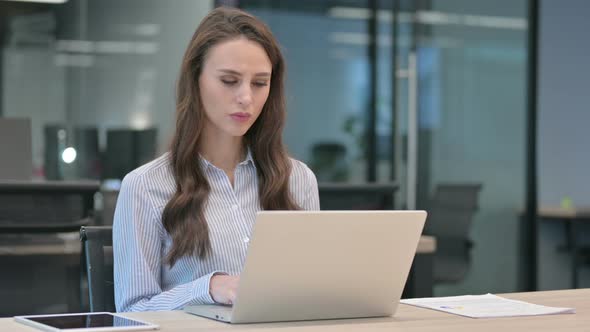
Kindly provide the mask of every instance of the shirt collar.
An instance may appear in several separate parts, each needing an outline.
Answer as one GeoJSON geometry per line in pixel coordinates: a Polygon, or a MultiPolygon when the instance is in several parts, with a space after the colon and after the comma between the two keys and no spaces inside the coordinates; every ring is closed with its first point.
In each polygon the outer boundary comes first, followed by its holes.
{"type": "MultiPolygon", "coordinates": [[[[255,165],[250,147],[247,147],[247,152],[246,156],[244,160],[238,163],[238,166],[243,165],[252,164],[254,167],[255,165]]],[[[199,161],[202,168],[202,169],[206,169],[210,167],[213,167],[218,168],[206,159],[200,154],[199,155],[199,161]]]]}
{"type": "Polygon", "coordinates": [[[250,163],[253,165],[255,165],[250,147],[247,147],[247,153],[245,159],[237,165],[246,165],[250,163]]]}

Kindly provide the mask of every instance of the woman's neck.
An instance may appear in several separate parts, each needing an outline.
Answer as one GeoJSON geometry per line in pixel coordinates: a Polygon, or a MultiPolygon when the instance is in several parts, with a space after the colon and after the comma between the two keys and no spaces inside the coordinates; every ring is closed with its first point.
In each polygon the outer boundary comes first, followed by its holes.
{"type": "Polygon", "coordinates": [[[234,137],[223,135],[213,135],[205,133],[203,136],[200,146],[200,155],[212,164],[226,172],[231,178],[238,163],[244,159],[246,152],[243,143],[243,137],[234,137]]]}

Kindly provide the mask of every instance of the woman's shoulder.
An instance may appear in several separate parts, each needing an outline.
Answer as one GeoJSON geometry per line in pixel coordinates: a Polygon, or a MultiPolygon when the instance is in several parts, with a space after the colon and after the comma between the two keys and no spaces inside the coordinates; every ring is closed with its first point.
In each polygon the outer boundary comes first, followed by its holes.
{"type": "Polygon", "coordinates": [[[316,177],[312,170],[303,162],[294,158],[290,158],[292,166],[291,179],[293,181],[302,181],[310,183],[317,183],[316,177]]]}
{"type": "Polygon", "coordinates": [[[292,168],[289,185],[292,196],[298,206],[305,210],[319,210],[318,183],[315,175],[311,169],[304,163],[298,160],[291,158],[292,168]]]}
{"type": "Polygon", "coordinates": [[[170,154],[167,152],[162,155],[130,172],[124,177],[122,185],[128,184],[132,184],[140,182],[148,186],[152,185],[156,185],[160,186],[168,182],[174,182],[174,180],[171,169],[170,154]]]}

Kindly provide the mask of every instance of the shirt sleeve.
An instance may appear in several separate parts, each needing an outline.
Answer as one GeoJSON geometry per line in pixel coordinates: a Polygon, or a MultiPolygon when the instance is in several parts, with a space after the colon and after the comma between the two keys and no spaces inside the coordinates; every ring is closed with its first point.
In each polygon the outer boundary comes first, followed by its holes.
{"type": "Polygon", "coordinates": [[[212,275],[220,271],[213,272],[165,291],[161,288],[161,274],[163,261],[162,244],[165,235],[165,231],[150,201],[143,182],[143,178],[132,172],[123,180],[116,207],[113,230],[114,278],[115,302],[117,311],[139,311],[170,310],[179,309],[187,305],[214,302],[209,293],[209,283],[212,275]]]}
{"type": "Polygon", "coordinates": [[[320,210],[318,183],[315,175],[309,167],[300,161],[293,160],[293,166],[290,186],[295,199],[299,205],[304,210],[313,211],[320,210]]]}
{"type": "Polygon", "coordinates": [[[308,172],[307,181],[308,191],[307,189],[307,194],[302,207],[305,210],[315,211],[320,210],[319,196],[318,183],[315,174],[306,166],[308,172]]]}

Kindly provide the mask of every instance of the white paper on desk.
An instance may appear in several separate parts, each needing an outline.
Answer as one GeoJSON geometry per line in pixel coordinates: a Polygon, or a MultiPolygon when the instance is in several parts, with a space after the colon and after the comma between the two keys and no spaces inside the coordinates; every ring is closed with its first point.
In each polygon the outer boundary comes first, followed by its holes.
{"type": "Polygon", "coordinates": [[[575,313],[575,309],[571,308],[566,308],[548,307],[520,301],[508,299],[491,294],[484,295],[472,295],[448,297],[428,298],[406,299],[399,301],[402,303],[419,307],[441,311],[449,313],[474,318],[482,318],[505,317],[526,316],[547,315],[556,314],[575,313]]]}

